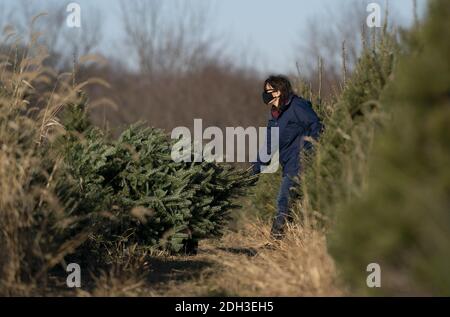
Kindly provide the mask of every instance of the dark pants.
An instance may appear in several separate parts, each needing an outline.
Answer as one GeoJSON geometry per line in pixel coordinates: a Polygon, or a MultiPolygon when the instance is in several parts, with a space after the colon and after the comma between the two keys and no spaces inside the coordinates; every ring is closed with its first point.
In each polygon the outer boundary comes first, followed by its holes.
{"type": "Polygon", "coordinates": [[[290,217],[289,203],[292,197],[291,190],[296,184],[292,176],[287,175],[283,176],[279,192],[277,199],[277,214],[274,219],[271,232],[272,237],[277,238],[282,238],[286,224],[290,217]]]}

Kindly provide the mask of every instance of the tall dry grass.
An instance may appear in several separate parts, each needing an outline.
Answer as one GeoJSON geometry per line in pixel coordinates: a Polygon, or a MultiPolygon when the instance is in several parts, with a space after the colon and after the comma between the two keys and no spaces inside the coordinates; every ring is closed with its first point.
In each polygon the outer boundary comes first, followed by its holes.
{"type": "Polygon", "coordinates": [[[226,234],[220,241],[207,241],[200,245],[201,250],[196,261],[204,261],[212,264],[206,268],[192,281],[181,283],[173,281],[164,288],[156,292],[158,295],[179,296],[342,296],[346,294],[346,289],[340,282],[333,260],[327,252],[325,232],[311,226],[289,225],[285,240],[274,242],[270,237],[270,226],[267,222],[257,221],[253,223],[246,222],[239,231],[226,234]]]}
{"type": "Polygon", "coordinates": [[[311,228],[306,228],[299,225],[293,225],[288,229],[286,238],[272,246],[269,237],[269,226],[263,226],[251,225],[250,234],[243,236],[230,236],[229,239],[248,241],[260,241],[268,245],[267,250],[259,251],[257,255],[246,257],[232,257],[224,256],[222,264],[224,268],[218,282],[225,287],[227,292],[241,296],[336,296],[346,294],[338,282],[336,270],[332,259],[327,252],[325,233],[311,228]]]}
{"type": "Polygon", "coordinates": [[[63,130],[56,116],[64,106],[78,101],[78,91],[87,85],[90,81],[75,85],[72,73],[57,73],[44,65],[48,55],[46,47],[38,44],[40,33],[34,30],[33,26],[39,16],[32,20],[30,31],[30,41],[27,42],[11,28],[7,28],[2,40],[2,47],[0,59],[0,239],[0,295],[22,295],[33,294],[38,288],[45,289],[48,271],[59,263],[63,264],[64,256],[70,253],[88,237],[91,229],[84,230],[73,236],[63,235],[64,230],[79,220],[64,213],[64,207],[55,195],[55,180],[59,174],[59,159],[47,155],[51,141],[63,130]]]}

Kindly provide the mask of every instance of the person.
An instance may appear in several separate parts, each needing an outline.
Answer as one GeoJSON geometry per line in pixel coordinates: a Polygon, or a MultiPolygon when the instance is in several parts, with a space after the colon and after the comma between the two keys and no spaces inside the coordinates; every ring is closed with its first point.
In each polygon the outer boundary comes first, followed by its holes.
{"type": "MultiPolygon", "coordinates": [[[[275,127],[279,128],[278,137],[279,162],[282,168],[282,180],[277,199],[277,213],[273,221],[271,232],[271,236],[276,239],[283,238],[286,223],[289,218],[289,206],[291,195],[291,189],[297,185],[296,181],[301,169],[300,155],[305,151],[307,152],[312,150],[313,144],[304,138],[308,136],[317,140],[323,128],[321,121],[313,109],[311,102],[300,97],[294,94],[291,83],[285,76],[280,75],[278,76],[271,76],[265,80],[262,96],[264,103],[270,106],[270,112],[267,127],[267,146],[271,155],[271,145],[270,139],[271,128],[275,127]]],[[[258,154],[257,162],[253,166],[253,170],[254,174],[260,174],[262,166],[267,165],[262,163],[258,154]]]]}

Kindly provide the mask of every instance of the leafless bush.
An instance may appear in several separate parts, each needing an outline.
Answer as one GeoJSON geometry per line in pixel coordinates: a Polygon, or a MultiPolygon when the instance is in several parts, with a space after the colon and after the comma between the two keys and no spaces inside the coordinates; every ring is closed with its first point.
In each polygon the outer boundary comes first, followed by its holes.
{"type": "MultiPolygon", "coordinates": [[[[59,2],[39,2],[39,6],[36,1],[28,0],[20,0],[16,5],[15,13],[9,16],[9,22],[15,26],[21,34],[25,34],[30,27],[29,22],[38,14],[46,17],[35,21],[33,28],[43,33],[39,38],[39,44],[48,48],[51,58],[45,62],[61,69],[72,64],[74,54],[77,57],[93,53],[103,38],[102,29],[103,20],[101,11],[94,7],[87,10],[83,11],[83,25],[79,28],[69,28],[66,24],[66,19],[67,15],[66,8],[67,3],[59,2]]],[[[31,39],[24,39],[23,42],[27,42],[31,39]]]]}
{"type": "MultiPolygon", "coordinates": [[[[323,60],[322,71],[322,94],[326,97],[333,95],[342,87],[345,77],[350,75],[356,64],[364,46],[373,43],[373,38],[379,36],[380,31],[375,29],[368,29],[366,21],[368,15],[367,8],[368,0],[361,1],[353,0],[344,8],[337,11],[330,7],[325,7],[323,13],[316,16],[308,21],[306,40],[302,40],[298,47],[300,53],[298,58],[297,63],[301,68],[301,76],[305,78],[312,83],[312,89],[317,94],[319,87],[318,60],[323,60]]],[[[386,0],[383,15],[383,23],[391,28],[396,26],[392,17],[397,17],[389,6],[389,2],[386,0]]]]}
{"type": "Polygon", "coordinates": [[[200,7],[192,7],[188,1],[170,1],[172,2],[153,0],[138,0],[136,1],[121,1],[122,15],[126,33],[126,39],[129,46],[136,53],[141,71],[151,78],[157,74],[178,73],[183,73],[194,69],[204,61],[211,53],[213,38],[207,31],[207,24],[210,12],[210,7],[206,4],[200,7]]]}

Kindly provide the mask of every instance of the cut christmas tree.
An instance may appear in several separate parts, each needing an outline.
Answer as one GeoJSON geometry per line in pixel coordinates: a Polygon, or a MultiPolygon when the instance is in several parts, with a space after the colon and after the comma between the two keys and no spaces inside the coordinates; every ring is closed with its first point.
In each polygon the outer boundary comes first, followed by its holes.
{"type": "Polygon", "coordinates": [[[128,242],[144,246],[159,247],[176,253],[181,252],[194,253],[199,240],[221,235],[229,217],[230,211],[238,206],[233,203],[234,198],[245,193],[245,189],[254,184],[255,178],[251,176],[250,172],[239,170],[230,165],[204,162],[200,163],[186,163],[173,161],[170,155],[173,142],[162,130],[147,127],[142,123],[131,126],[123,132],[116,141],[109,141],[106,133],[88,123],[83,103],[68,107],[62,117],[66,132],[58,142],[58,148],[63,158],[66,177],[60,179],[59,195],[66,204],[71,213],[77,216],[88,215],[85,225],[99,226],[93,238],[96,243],[110,243],[125,237],[128,242]],[[108,222],[102,215],[106,212],[111,213],[108,222]]]}

